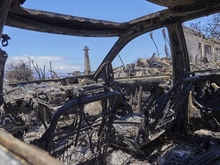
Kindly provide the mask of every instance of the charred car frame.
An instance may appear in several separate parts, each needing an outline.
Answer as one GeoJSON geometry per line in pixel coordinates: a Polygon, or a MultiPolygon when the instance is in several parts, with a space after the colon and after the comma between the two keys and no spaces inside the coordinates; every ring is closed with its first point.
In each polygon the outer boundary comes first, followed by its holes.
{"type": "MultiPolygon", "coordinates": [[[[202,129],[211,130],[218,138],[220,116],[219,108],[220,80],[219,70],[205,70],[194,72],[190,70],[188,53],[182,25],[183,22],[204,16],[220,12],[220,0],[211,1],[205,0],[172,1],[165,2],[158,0],[148,0],[168,7],[168,9],[144,16],[125,23],[121,23],[78,17],[20,7],[26,0],[0,0],[0,32],[3,44],[7,45],[8,36],[2,34],[4,25],[35,31],[74,36],[101,37],[110,37],[115,36],[119,37],[94,74],[53,80],[44,80],[3,85],[4,67],[7,57],[7,53],[1,49],[0,56],[1,79],[0,83],[1,99],[1,111],[0,126],[16,136],[20,133],[23,140],[24,133],[35,123],[39,121],[44,128],[43,134],[28,142],[38,146],[58,158],[71,163],[70,156],[81,152],[82,158],[76,163],[89,163],[93,161],[97,163],[103,163],[110,151],[109,146],[118,148],[139,155],[147,155],[149,147],[157,139],[166,133],[179,134],[193,138],[197,130],[202,129]],[[168,31],[171,49],[172,75],[155,77],[138,77],[119,79],[114,78],[113,68],[111,63],[120,51],[129,42],[140,35],[165,26],[168,31]],[[51,81],[56,83],[57,92],[44,91],[43,86],[51,81]],[[30,92],[34,83],[43,85],[37,89],[34,94],[30,92]],[[59,105],[53,105],[53,99],[60,99],[59,105]],[[127,131],[122,132],[121,127],[129,127],[127,131]],[[172,85],[165,84],[171,77],[172,85]],[[11,98],[10,95],[19,95],[17,98],[11,98]],[[86,83],[80,84],[82,78],[86,83]],[[90,106],[96,104],[95,108],[90,106]],[[131,121],[132,116],[135,120],[131,121]],[[85,153],[88,154],[85,159],[85,153]]],[[[210,151],[218,153],[215,158],[219,157],[220,147],[212,151],[209,146],[204,155],[200,152],[199,157],[191,157],[187,160],[182,160],[183,164],[207,163],[213,160],[210,151]],[[210,159],[204,159],[209,153],[210,159]]],[[[215,144],[220,145],[217,137],[215,144]]]]}

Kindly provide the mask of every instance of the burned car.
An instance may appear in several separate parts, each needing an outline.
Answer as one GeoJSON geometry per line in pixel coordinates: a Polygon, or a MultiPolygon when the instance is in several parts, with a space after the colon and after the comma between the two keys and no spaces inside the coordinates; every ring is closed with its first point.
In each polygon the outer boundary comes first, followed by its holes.
{"type": "MultiPolygon", "coordinates": [[[[220,119],[219,100],[220,77],[218,68],[207,68],[200,70],[193,70],[190,63],[186,40],[182,23],[203,16],[220,12],[220,1],[216,0],[210,1],[205,0],[172,1],[165,2],[158,0],[150,1],[168,7],[167,9],[123,23],[84,18],[25,8],[21,6],[25,1],[14,0],[8,1],[1,0],[0,6],[2,15],[0,22],[2,31],[4,25],[42,32],[75,36],[100,37],[108,37],[117,36],[118,39],[101,63],[96,71],[92,74],[52,80],[40,80],[3,84],[4,67],[7,57],[7,53],[1,49],[1,114],[0,127],[27,143],[37,146],[67,164],[114,164],[113,160],[118,151],[118,157],[126,157],[127,160],[119,160],[120,163],[134,163],[181,164],[204,164],[216,162],[220,156],[219,137],[219,123],[220,119]],[[170,61],[164,58],[164,63],[153,56],[146,61],[140,61],[137,69],[133,65],[125,66],[118,70],[113,66],[113,62],[123,48],[132,40],[144,34],[163,27],[167,29],[171,53],[170,61]],[[147,69],[140,68],[148,62],[148,71],[153,74],[147,74],[147,69]],[[163,68],[170,66],[169,72],[162,73],[163,68]],[[119,76],[122,72],[124,76],[119,76]]],[[[2,42],[7,44],[7,36],[2,34],[2,42]]]]}

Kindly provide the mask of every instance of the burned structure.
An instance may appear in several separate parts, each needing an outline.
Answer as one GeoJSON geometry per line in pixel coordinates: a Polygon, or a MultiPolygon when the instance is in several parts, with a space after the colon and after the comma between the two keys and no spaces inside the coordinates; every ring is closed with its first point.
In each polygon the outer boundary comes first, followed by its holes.
{"type": "Polygon", "coordinates": [[[216,62],[220,57],[219,58],[220,52],[219,53],[220,47],[220,41],[214,38],[210,39],[207,39],[204,34],[197,32],[196,31],[186,27],[184,27],[184,34],[186,39],[187,49],[188,47],[190,61],[195,64],[200,60],[200,59],[205,58],[209,61],[207,62],[216,62]]]}
{"type": "MultiPolygon", "coordinates": [[[[66,164],[116,164],[113,162],[115,154],[124,155],[118,162],[125,163],[139,163],[176,164],[201,164],[216,163],[220,157],[219,134],[219,125],[220,115],[219,108],[220,88],[219,69],[202,68],[201,70],[191,70],[188,51],[182,22],[210,14],[220,12],[220,0],[211,1],[205,0],[170,1],[150,0],[149,1],[166,6],[167,9],[126,22],[121,23],[71,16],[44,11],[28,9],[21,6],[26,0],[0,0],[0,28],[1,37],[4,25],[35,31],[73,36],[104,37],[118,36],[118,39],[94,73],[89,75],[77,76],[53,80],[46,80],[8,84],[3,84],[4,66],[8,54],[1,49],[0,56],[1,76],[0,87],[1,95],[0,100],[1,106],[0,127],[27,143],[37,146],[66,164]],[[145,75],[137,73],[134,77],[117,77],[112,66],[112,62],[123,47],[129,42],[140,35],[162,27],[167,27],[171,49],[171,61],[172,69],[168,75],[145,75]],[[129,159],[122,160],[125,157],[129,159]]],[[[151,58],[151,64],[161,67],[155,59],[151,58]]],[[[0,138],[0,145],[4,144],[0,138]]],[[[3,42],[7,41],[2,37],[3,42]]]]}

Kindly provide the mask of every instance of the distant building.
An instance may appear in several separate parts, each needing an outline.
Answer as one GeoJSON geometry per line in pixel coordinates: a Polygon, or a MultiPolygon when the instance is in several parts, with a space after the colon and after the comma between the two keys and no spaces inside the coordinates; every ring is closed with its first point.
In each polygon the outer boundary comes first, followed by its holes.
{"type": "Polygon", "coordinates": [[[199,60],[204,58],[208,60],[208,62],[214,62],[220,59],[220,41],[215,39],[207,39],[204,34],[198,32],[186,27],[184,27],[184,33],[189,54],[189,58],[192,63],[196,63],[199,60]]]}
{"type": "Polygon", "coordinates": [[[91,74],[91,70],[89,56],[89,52],[88,54],[89,49],[88,46],[85,46],[83,50],[85,51],[84,60],[84,74],[87,75],[91,74]]]}
{"type": "Polygon", "coordinates": [[[66,73],[70,76],[75,76],[84,75],[88,75],[92,73],[91,70],[89,56],[89,52],[88,54],[89,49],[88,46],[85,46],[83,50],[84,50],[84,72],[76,71],[75,71],[72,73],[66,73]]]}

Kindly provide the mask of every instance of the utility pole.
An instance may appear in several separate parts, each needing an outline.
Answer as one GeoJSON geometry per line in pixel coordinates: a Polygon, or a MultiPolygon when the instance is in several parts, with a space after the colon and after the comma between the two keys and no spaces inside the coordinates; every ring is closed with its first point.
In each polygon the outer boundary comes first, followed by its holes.
{"type": "Polygon", "coordinates": [[[85,75],[89,75],[91,72],[90,62],[89,57],[89,55],[88,51],[89,49],[86,45],[83,50],[85,51],[84,62],[84,73],[85,75]]]}

